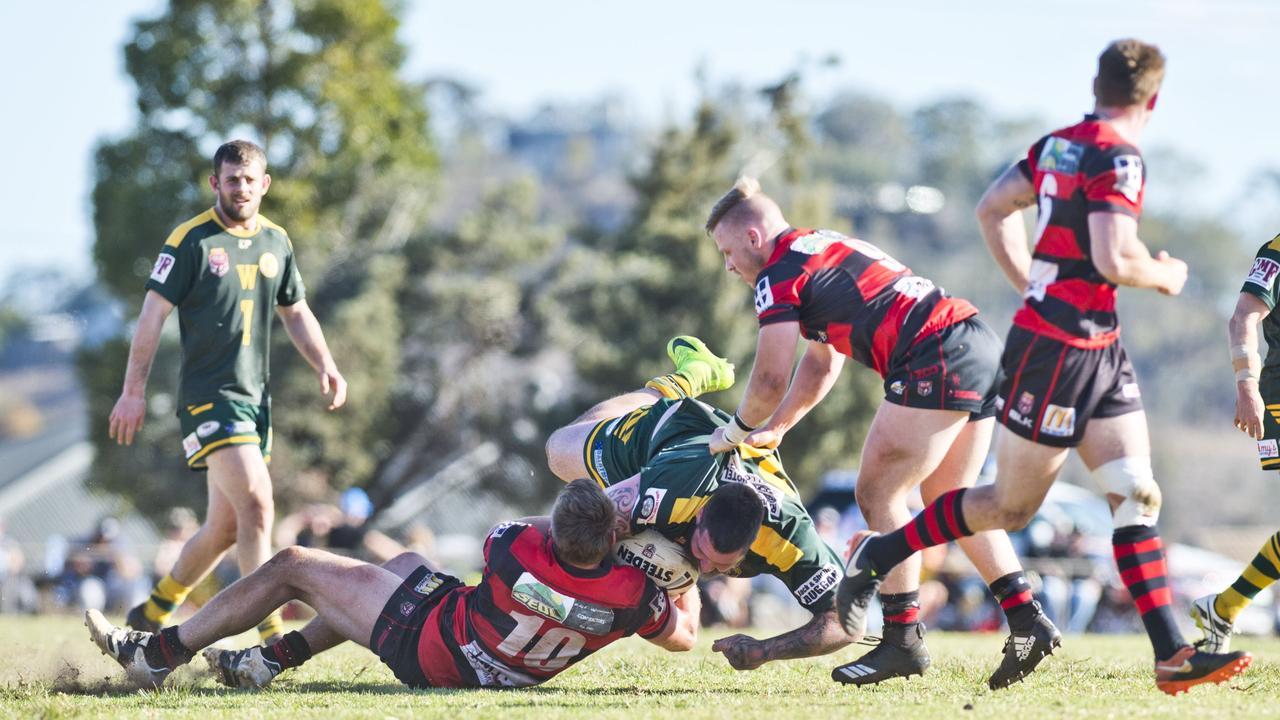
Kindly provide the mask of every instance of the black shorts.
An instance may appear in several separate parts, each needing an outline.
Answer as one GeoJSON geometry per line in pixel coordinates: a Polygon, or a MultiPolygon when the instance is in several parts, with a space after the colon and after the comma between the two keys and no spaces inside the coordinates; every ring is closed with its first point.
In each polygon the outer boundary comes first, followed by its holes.
{"type": "Polygon", "coordinates": [[[1092,418],[1114,417],[1143,410],[1135,371],[1119,341],[1098,349],[1078,348],[1015,326],[1010,332],[1002,362],[1004,377],[997,402],[999,422],[1016,434],[1039,444],[1056,447],[1073,447],[1081,443],[1088,421],[1092,418]]]}
{"type": "Polygon", "coordinates": [[[971,317],[916,342],[902,359],[892,364],[884,379],[885,400],[894,404],[915,408],[968,411],[971,421],[994,416],[996,392],[999,386],[1001,344],[997,335],[979,318],[971,317]]]}
{"type": "Polygon", "coordinates": [[[425,623],[432,611],[450,592],[464,585],[461,581],[450,575],[432,572],[425,564],[410,574],[388,600],[373,628],[369,647],[403,684],[416,688],[432,687],[422,670],[418,653],[419,642],[425,623]]]}

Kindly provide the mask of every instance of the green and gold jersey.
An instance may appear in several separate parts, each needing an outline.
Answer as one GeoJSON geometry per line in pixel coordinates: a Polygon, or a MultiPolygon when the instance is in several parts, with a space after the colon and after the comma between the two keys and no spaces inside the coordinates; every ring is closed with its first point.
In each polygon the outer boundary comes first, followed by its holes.
{"type": "Polygon", "coordinates": [[[687,547],[699,511],[722,482],[743,482],[757,491],[765,505],[765,518],[747,556],[728,574],[745,578],[767,573],[780,579],[806,609],[816,613],[833,608],[835,590],[843,574],[843,564],[837,554],[822,541],[805,507],[774,453],[744,458],[738,452],[712,456],[708,448],[709,433],[662,448],[640,472],[638,499],[630,521],[633,533],[651,528],[687,547]]]}
{"type": "MultiPolygon", "coordinates": [[[[1263,301],[1270,310],[1274,310],[1277,301],[1280,297],[1280,234],[1269,242],[1261,246],[1255,256],[1251,269],[1242,286],[1241,292],[1251,294],[1263,301]]],[[[1263,335],[1268,345],[1268,349],[1262,373],[1264,384],[1275,385],[1280,379],[1280,318],[1272,311],[1262,322],[1263,335]]],[[[1273,398],[1268,398],[1268,402],[1276,402],[1273,398]]]]}
{"type": "Polygon", "coordinates": [[[257,403],[264,401],[269,375],[268,355],[274,307],[292,305],[303,299],[305,291],[286,231],[260,215],[256,232],[225,227],[212,208],[175,228],[161,250],[146,286],[178,307],[183,359],[179,392],[179,407],[216,400],[236,400],[257,403]]]}

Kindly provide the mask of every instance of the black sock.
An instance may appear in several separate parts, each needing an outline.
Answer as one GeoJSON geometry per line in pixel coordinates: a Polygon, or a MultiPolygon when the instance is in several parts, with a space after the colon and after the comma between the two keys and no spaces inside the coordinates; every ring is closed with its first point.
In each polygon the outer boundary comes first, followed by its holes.
{"type": "Polygon", "coordinates": [[[279,664],[283,670],[300,666],[312,657],[312,651],[305,637],[299,631],[291,631],[283,636],[281,640],[263,649],[262,653],[265,658],[279,664]]]}
{"type": "Polygon", "coordinates": [[[918,591],[881,595],[880,598],[884,622],[890,624],[906,625],[918,622],[920,605],[918,591]]]}
{"type": "Polygon", "coordinates": [[[1006,614],[1010,629],[1024,629],[1030,626],[1040,609],[1033,597],[1030,584],[1022,571],[1016,571],[996,579],[990,584],[990,589],[1006,614]]]}
{"type": "Polygon", "coordinates": [[[170,669],[174,669],[191,661],[196,653],[181,642],[178,635],[178,626],[169,626],[154,634],[151,639],[144,648],[144,655],[148,663],[153,667],[166,667],[170,669]]]}
{"type": "Polygon", "coordinates": [[[1113,534],[1113,548],[1116,562],[1122,580],[1130,592],[1152,644],[1157,660],[1168,659],[1187,644],[1178,627],[1171,606],[1172,595],[1168,584],[1166,563],[1161,540],[1155,527],[1135,525],[1116,529],[1113,534]]]}

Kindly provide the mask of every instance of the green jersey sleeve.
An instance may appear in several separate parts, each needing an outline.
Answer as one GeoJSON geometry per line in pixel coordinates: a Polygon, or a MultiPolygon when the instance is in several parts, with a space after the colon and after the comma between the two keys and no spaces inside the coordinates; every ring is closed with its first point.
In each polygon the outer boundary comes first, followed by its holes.
{"type": "Polygon", "coordinates": [[[145,287],[146,290],[153,290],[176,306],[182,304],[195,284],[199,274],[201,247],[199,242],[179,235],[176,230],[159,253],[145,287]]]}
{"type": "Polygon", "coordinates": [[[1254,295],[1264,302],[1269,309],[1274,309],[1278,293],[1277,283],[1280,279],[1280,235],[1258,249],[1251,268],[1240,291],[1254,295]]]}
{"type": "Polygon", "coordinates": [[[836,589],[844,574],[841,559],[819,536],[810,517],[802,507],[787,500],[783,519],[780,523],[767,518],[746,560],[762,565],[761,572],[778,577],[802,606],[815,614],[833,609],[836,589]]]}
{"type": "Polygon", "coordinates": [[[298,268],[295,255],[291,246],[285,258],[282,281],[277,292],[276,301],[279,306],[289,306],[297,303],[305,298],[305,287],[298,268]]]}
{"type": "Polygon", "coordinates": [[[631,532],[636,533],[649,529],[655,529],[673,540],[685,537],[692,528],[698,512],[705,505],[716,486],[717,461],[715,457],[709,454],[705,443],[690,443],[661,451],[640,471],[639,494],[631,517],[631,532]]]}

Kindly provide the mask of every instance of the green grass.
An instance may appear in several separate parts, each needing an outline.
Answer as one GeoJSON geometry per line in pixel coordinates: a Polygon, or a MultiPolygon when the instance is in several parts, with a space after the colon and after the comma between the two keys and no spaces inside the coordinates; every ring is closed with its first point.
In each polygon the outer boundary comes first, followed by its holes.
{"type": "Polygon", "coordinates": [[[1067,638],[1064,647],[1030,679],[1005,691],[990,692],[984,679],[998,660],[1002,638],[996,635],[929,634],[934,665],[924,677],[861,689],[846,688],[829,681],[830,667],[856,658],[865,648],[856,646],[826,658],[770,664],[754,672],[737,673],[710,650],[707,636],[692,653],[670,655],[637,639],[627,639],[584,661],[542,687],[511,691],[413,691],[399,685],[369,651],[347,644],[283,676],[266,692],[246,692],[224,689],[194,669],[181,671],[161,692],[132,692],[121,685],[119,668],[97,652],[77,618],[22,618],[0,617],[0,717],[97,717],[374,718],[449,717],[464,720],[487,717],[582,718],[768,718],[772,720],[817,720],[838,717],[897,718],[1080,718],[1259,717],[1274,714],[1280,693],[1280,640],[1241,638],[1236,644],[1255,653],[1255,662],[1242,679],[1228,685],[1199,688],[1176,699],[1154,690],[1148,642],[1139,636],[1084,636],[1067,638]]]}

